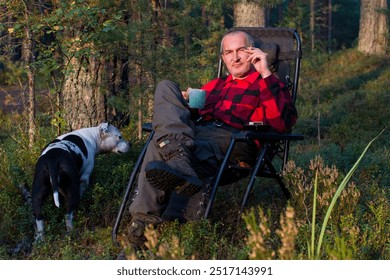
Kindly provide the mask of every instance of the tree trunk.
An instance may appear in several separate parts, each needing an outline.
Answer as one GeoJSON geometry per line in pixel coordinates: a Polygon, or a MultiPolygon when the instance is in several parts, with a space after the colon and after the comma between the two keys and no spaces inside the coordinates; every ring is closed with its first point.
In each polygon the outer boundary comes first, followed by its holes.
{"type": "Polygon", "coordinates": [[[388,39],[387,37],[389,32],[387,16],[383,13],[378,11],[380,9],[387,10],[387,0],[361,0],[361,7],[360,24],[359,35],[358,50],[368,54],[385,54],[387,49],[388,43],[388,39]]]}
{"type": "Polygon", "coordinates": [[[332,0],[328,0],[328,31],[327,35],[328,49],[328,53],[331,53],[332,51],[332,0]]]}
{"type": "Polygon", "coordinates": [[[31,64],[35,61],[33,51],[34,48],[32,32],[30,28],[30,17],[29,19],[30,11],[26,5],[24,15],[26,24],[25,31],[25,38],[23,38],[22,49],[22,58],[26,67],[28,84],[27,105],[28,130],[29,142],[29,147],[33,146],[35,140],[36,126],[35,118],[36,112],[36,107],[35,84],[35,71],[31,64]]]}
{"type": "Polygon", "coordinates": [[[315,0],[310,0],[310,31],[311,47],[312,52],[315,48],[315,0]]]}
{"type": "Polygon", "coordinates": [[[95,57],[91,56],[88,59],[84,58],[80,61],[74,57],[69,61],[68,74],[65,78],[63,89],[63,102],[64,118],[70,131],[84,127],[94,126],[105,120],[105,113],[104,96],[100,91],[102,72],[101,62],[95,57]]]}
{"type": "MultiPolygon", "coordinates": [[[[36,125],[35,121],[36,109],[35,84],[35,73],[34,69],[30,65],[33,59],[32,48],[33,48],[32,39],[30,35],[26,35],[29,36],[25,40],[24,46],[26,66],[27,71],[28,89],[27,99],[28,103],[27,107],[28,117],[28,127],[29,143],[29,147],[33,147],[32,146],[35,140],[36,125]]],[[[26,33],[30,33],[30,31],[26,31],[26,33]]]]}
{"type": "Polygon", "coordinates": [[[257,3],[246,1],[235,3],[233,7],[234,21],[233,25],[236,27],[262,27],[266,26],[266,9],[257,3]]]}

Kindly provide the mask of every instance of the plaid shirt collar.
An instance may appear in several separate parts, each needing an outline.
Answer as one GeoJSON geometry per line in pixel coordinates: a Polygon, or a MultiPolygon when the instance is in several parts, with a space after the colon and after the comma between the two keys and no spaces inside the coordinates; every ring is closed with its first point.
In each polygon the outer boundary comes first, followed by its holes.
{"type": "Polygon", "coordinates": [[[259,72],[253,70],[253,72],[248,75],[248,76],[243,79],[233,79],[233,76],[231,74],[226,78],[225,83],[227,84],[233,82],[233,81],[238,82],[243,82],[247,83],[248,86],[253,84],[259,78],[260,74],[259,72]]]}

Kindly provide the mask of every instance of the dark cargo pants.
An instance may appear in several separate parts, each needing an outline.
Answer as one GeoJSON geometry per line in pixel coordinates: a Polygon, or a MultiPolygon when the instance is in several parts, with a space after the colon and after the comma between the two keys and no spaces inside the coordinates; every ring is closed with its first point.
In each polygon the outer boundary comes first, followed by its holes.
{"type": "MultiPolygon", "coordinates": [[[[227,130],[215,126],[211,123],[204,125],[195,125],[191,119],[190,112],[180,90],[178,85],[170,81],[165,80],[159,83],[155,91],[154,100],[153,128],[155,132],[154,136],[147,149],[141,168],[133,201],[129,209],[133,219],[145,220],[145,217],[149,216],[153,217],[157,220],[163,215],[169,201],[170,193],[166,193],[152,187],[146,179],[145,172],[145,167],[148,162],[158,160],[163,160],[158,150],[158,140],[168,135],[183,134],[195,140],[194,148],[192,152],[193,158],[193,168],[197,173],[199,178],[206,178],[215,174],[226,151],[231,137],[232,131],[227,130]]],[[[244,158],[253,155],[253,147],[244,143],[240,143],[238,149],[239,153],[233,154],[233,161],[238,157],[243,156],[244,158]]]]}

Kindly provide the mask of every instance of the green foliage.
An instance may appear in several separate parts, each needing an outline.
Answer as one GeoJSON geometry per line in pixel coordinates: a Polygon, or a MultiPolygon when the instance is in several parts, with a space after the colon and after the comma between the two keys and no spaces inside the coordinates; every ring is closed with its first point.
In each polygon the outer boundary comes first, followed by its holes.
{"type": "MultiPolygon", "coordinates": [[[[328,16],[329,11],[328,2],[316,1],[314,14],[315,22],[314,31],[315,45],[315,49],[324,52],[328,52],[329,43],[331,48],[338,50],[353,47],[357,41],[359,28],[360,10],[360,2],[357,0],[332,0],[332,11],[331,42],[328,42],[328,16]],[[343,27],[348,26],[348,28],[343,27]]],[[[310,7],[310,1],[306,0],[292,0],[282,3],[284,15],[281,21],[276,23],[279,26],[286,26],[298,30],[304,42],[303,47],[306,53],[311,52],[310,7]]]]}
{"type": "Polygon", "coordinates": [[[94,171],[91,177],[91,187],[87,192],[80,207],[79,212],[81,223],[87,226],[92,226],[96,224],[99,224],[104,227],[108,227],[112,226],[112,222],[115,218],[120,205],[124,190],[127,184],[133,165],[133,160],[131,159],[136,157],[133,150],[130,154],[117,155],[111,154],[96,157],[96,161],[94,171]]]}
{"type": "MultiPolygon", "coordinates": [[[[341,175],[335,166],[327,167],[321,157],[317,157],[311,161],[308,169],[306,170],[296,166],[294,162],[289,162],[284,172],[284,178],[286,182],[291,188],[293,198],[291,203],[297,214],[297,219],[304,221],[310,221],[312,216],[312,207],[316,206],[316,220],[324,220],[326,211],[331,203],[332,198],[335,196],[337,189],[342,180],[341,175]],[[315,203],[311,194],[314,190],[314,183],[317,177],[317,188],[316,205],[315,203]]],[[[342,197],[334,210],[337,214],[332,215],[332,224],[337,225],[342,215],[347,215],[356,211],[357,203],[360,197],[360,193],[355,184],[350,183],[348,187],[341,195],[342,197]]]]}
{"type": "MultiPolygon", "coordinates": [[[[387,91],[390,72],[388,57],[368,56],[351,49],[336,53],[332,56],[321,54],[310,55],[303,60],[302,73],[300,84],[300,93],[297,106],[300,113],[300,119],[295,130],[302,132],[307,136],[307,140],[302,145],[298,144],[294,149],[307,152],[306,156],[298,159],[300,164],[307,164],[316,154],[320,154],[327,164],[335,164],[341,171],[346,172],[353,164],[361,151],[371,139],[388,126],[390,114],[386,106],[390,101],[387,91]]],[[[366,173],[360,179],[370,181],[374,178],[384,185],[388,185],[390,178],[387,171],[389,164],[389,131],[388,128],[371,149],[372,152],[366,155],[364,161],[368,164],[362,166],[366,173]]]]}
{"type": "MultiPolygon", "coordinates": [[[[327,210],[322,224],[321,231],[318,238],[318,242],[316,245],[317,250],[315,256],[314,254],[315,243],[314,245],[315,234],[316,208],[317,199],[318,177],[318,169],[315,174],[314,189],[313,203],[312,226],[312,232],[310,248],[310,257],[317,259],[321,256],[320,255],[322,243],[329,219],[338,199],[344,190],[363,157],[366,153],[368,149],[371,145],[380,135],[371,140],[359,158],[350,170],[338,187],[334,194],[327,210]]],[[[344,240],[337,237],[335,240],[335,244],[342,245],[337,249],[341,250],[343,258],[350,255],[345,253],[345,249],[346,249],[344,240]]]]}
{"type": "Polygon", "coordinates": [[[66,236],[62,233],[56,236],[48,236],[46,242],[37,244],[34,245],[29,258],[35,260],[55,259],[62,260],[79,260],[81,259],[96,260],[112,259],[112,255],[117,253],[118,249],[111,243],[110,228],[98,228],[91,231],[87,229],[81,230],[77,230],[66,236]]]}
{"type": "Polygon", "coordinates": [[[291,186],[293,196],[291,203],[297,214],[297,220],[300,225],[300,232],[298,236],[298,247],[308,248],[308,258],[351,259],[375,259],[379,256],[378,249],[382,258],[386,258],[386,245],[388,237],[388,225],[389,221],[388,206],[388,190],[374,186],[370,186],[366,189],[358,190],[356,185],[349,181],[366,151],[366,150],[350,171],[344,178],[342,182],[338,179],[339,173],[335,167],[330,168],[323,165],[322,159],[318,158],[311,163],[307,173],[291,161],[284,172],[286,183],[291,186]],[[320,253],[320,248],[323,241],[326,253],[320,253]],[[314,234],[321,229],[318,240],[314,234]],[[374,207],[371,199],[375,200],[378,204],[374,207]],[[312,197],[313,192],[316,194],[315,201],[312,197]],[[375,223],[374,228],[368,225],[375,223]],[[371,197],[368,192],[374,192],[371,197]],[[375,231],[378,235],[374,239],[375,231]]]}
{"type": "Polygon", "coordinates": [[[229,2],[225,0],[211,1],[174,1],[168,5],[156,7],[150,2],[141,0],[137,1],[109,0],[111,1],[59,1],[45,7],[34,1],[27,7],[20,1],[13,1],[4,9],[13,14],[12,21],[5,23],[0,26],[11,43],[12,51],[0,41],[0,49],[7,50],[1,53],[0,58],[6,68],[7,82],[25,84],[26,80],[23,63],[14,63],[13,54],[17,54],[20,61],[20,48],[27,29],[31,31],[35,57],[29,64],[35,71],[37,97],[40,97],[50,104],[38,108],[38,113],[47,114],[54,124],[66,127],[63,123],[64,117],[61,113],[61,96],[66,96],[67,92],[62,92],[68,76],[78,71],[73,65],[81,65],[88,71],[92,60],[98,64],[99,78],[96,82],[108,104],[110,112],[114,112],[119,123],[130,121],[132,123],[139,121],[140,116],[137,112],[142,111],[143,117],[149,118],[152,95],[157,80],[170,79],[177,81],[184,89],[189,86],[198,87],[215,76],[215,69],[218,53],[218,44],[223,31],[223,12],[229,2]]]}
{"type": "MultiPolygon", "coordinates": [[[[372,140],[371,140],[361,155],[340,184],[337,189],[332,199],[326,212],[319,237],[317,246],[317,250],[316,257],[318,258],[320,255],[320,248],[321,250],[322,241],[327,225],[328,221],[338,199],[346,187],[351,178],[353,174],[357,168],[363,157],[366,153],[369,147],[371,146],[372,142],[376,140],[379,136],[379,135],[372,140]]],[[[350,197],[350,194],[346,196],[350,197]]],[[[353,194],[352,197],[354,197],[353,194]]],[[[340,215],[341,217],[341,212],[340,215]]]]}
{"type": "Polygon", "coordinates": [[[388,199],[388,194],[383,193],[383,195],[379,197],[377,201],[373,201],[369,202],[368,206],[369,210],[366,215],[367,217],[368,225],[364,232],[369,235],[369,242],[367,239],[365,246],[375,256],[379,257],[384,255],[384,259],[389,257],[388,245],[389,239],[389,229],[390,215],[388,199]]]}
{"type": "Polygon", "coordinates": [[[184,249],[184,255],[187,260],[194,256],[197,259],[242,259],[245,255],[245,249],[242,242],[238,242],[234,244],[226,237],[221,235],[221,225],[217,223],[213,224],[205,220],[197,222],[192,222],[181,225],[175,222],[166,225],[161,229],[162,233],[159,239],[162,242],[167,241],[170,246],[172,246],[172,236],[176,236],[179,241],[179,247],[184,249]]]}
{"type": "Polygon", "coordinates": [[[31,237],[31,218],[32,218],[29,206],[24,204],[23,200],[14,184],[15,182],[12,173],[12,165],[9,157],[5,151],[0,147],[0,222],[0,259],[7,259],[10,255],[17,258],[22,257],[24,252],[14,249],[18,246],[23,249],[29,249],[29,243],[28,241],[31,237]]]}
{"type": "Polygon", "coordinates": [[[31,218],[32,218],[27,205],[24,205],[22,199],[19,195],[16,188],[12,189],[6,188],[0,188],[0,202],[1,200],[0,209],[1,210],[0,217],[1,221],[0,230],[0,235],[1,245],[5,247],[3,248],[10,251],[16,247],[19,242],[22,243],[25,238],[31,238],[31,218]],[[20,199],[15,199],[16,196],[20,199]]]}
{"type": "Polygon", "coordinates": [[[359,30],[360,10],[360,1],[356,0],[334,0],[333,3],[333,7],[332,20],[334,28],[332,28],[333,46],[337,49],[341,49],[353,47],[356,45],[359,30]],[[348,31],[344,28],[336,28],[340,26],[349,26],[348,31]]]}

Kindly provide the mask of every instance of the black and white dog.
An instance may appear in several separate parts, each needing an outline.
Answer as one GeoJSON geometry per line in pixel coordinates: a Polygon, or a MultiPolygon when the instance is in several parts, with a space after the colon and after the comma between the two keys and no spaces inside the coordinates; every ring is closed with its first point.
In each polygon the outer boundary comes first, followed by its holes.
{"type": "Polygon", "coordinates": [[[124,140],[119,130],[114,126],[107,123],[103,123],[96,127],[84,128],[60,136],[46,146],[43,150],[36,164],[34,178],[32,186],[32,201],[33,211],[36,221],[37,230],[36,241],[43,240],[44,236],[44,224],[42,212],[42,206],[45,199],[53,192],[54,202],[57,207],[60,207],[59,193],[63,195],[66,203],[66,214],[65,219],[67,231],[73,230],[73,212],[77,209],[81,197],[85,191],[89,184],[89,179],[94,167],[94,163],[95,155],[109,152],[118,153],[124,153],[128,152],[130,148],[130,144],[124,140]]]}

